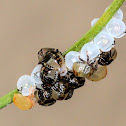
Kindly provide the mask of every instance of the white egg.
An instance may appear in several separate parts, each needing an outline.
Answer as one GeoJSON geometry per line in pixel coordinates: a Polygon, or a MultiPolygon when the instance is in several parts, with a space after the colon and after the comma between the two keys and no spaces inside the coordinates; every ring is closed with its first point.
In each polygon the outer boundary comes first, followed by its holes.
{"type": "Polygon", "coordinates": [[[90,43],[94,44],[94,40],[93,40],[88,43],[90,43]]]}
{"type": "Polygon", "coordinates": [[[24,75],[20,77],[17,82],[17,89],[21,90],[23,86],[24,87],[31,85],[29,86],[35,86],[34,82],[31,80],[31,76],[27,75],[24,75]]]}
{"type": "Polygon", "coordinates": [[[34,86],[30,86],[32,87],[23,87],[21,93],[23,96],[28,96],[32,94],[34,94],[34,90],[35,90],[34,86]]]}
{"type": "Polygon", "coordinates": [[[95,58],[100,54],[100,50],[99,49],[95,44],[91,43],[86,43],[88,44],[85,44],[82,48],[80,52],[80,58],[87,62],[87,55],[89,57],[89,61],[94,59],[95,58]]]}
{"type": "Polygon", "coordinates": [[[114,38],[111,36],[106,32],[103,31],[101,32],[94,38],[94,42],[96,46],[104,52],[106,52],[110,49],[111,50],[113,44],[114,46],[114,38]]]}
{"type": "Polygon", "coordinates": [[[40,73],[42,66],[41,64],[40,64],[36,66],[33,70],[31,74],[31,78],[34,82],[38,84],[42,84],[41,78],[40,77],[40,73]]]}
{"type": "Polygon", "coordinates": [[[126,28],[126,26],[124,22],[118,19],[113,18],[113,19],[110,20],[110,21],[106,26],[107,31],[111,36],[116,38],[125,32],[126,28]]]}
{"type": "Polygon", "coordinates": [[[20,77],[17,82],[17,90],[18,88],[19,92],[24,93],[22,95],[26,96],[27,94],[27,96],[31,94],[32,92],[33,87],[35,87],[35,85],[33,81],[31,80],[31,76],[27,75],[24,75],[20,77]],[[31,93],[30,91],[31,89],[31,93]]]}
{"type": "Polygon", "coordinates": [[[65,61],[66,67],[70,70],[72,70],[73,64],[75,62],[80,61],[79,56],[80,55],[79,52],[73,51],[71,51],[67,53],[65,57],[65,61]]]}
{"type": "Polygon", "coordinates": [[[120,9],[115,13],[116,14],[112,17],[118,19],[123,20],[123,13],[121,9],[120,9]]]}
{"type": "Polygon", "coordinates": [[[124,33],[123,33],[117,37],[115,38],[120,38],[126,35],[125,31],[124,33]]]}
{"type": "Polygon", "coordinates": [[[96,24],[99,19],[100,18],[96,18],[92,20],[91,23],[91,27],[92,27],[96,24]]]}
{"type": "Polygon", "coordinates": [[[115,44],[112,45],[105,50],[104,52],[108,52],[113,48],[115,47],[115,44]]]}

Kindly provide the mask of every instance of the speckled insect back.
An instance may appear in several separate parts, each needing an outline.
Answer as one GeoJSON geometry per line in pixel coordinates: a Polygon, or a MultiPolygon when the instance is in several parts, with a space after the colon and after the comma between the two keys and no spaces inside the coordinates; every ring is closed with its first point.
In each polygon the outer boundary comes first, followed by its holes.
{"type": "Polygon", "coordinates": [[[72,89],[76,89],[81,87],[84,86],[85,81],[85,77],[79,77],[75,76],[73,72],[72,71],[68,71],[66,75],[63,77],[62,78],[65,82],[67,80],[69,83],[69,87],[72,89]]]}
{"type": "MultiPolygon", "coordinates": [[[[56,103],[56,101],[59,101],[71,99],[75,90],[83,86],[87,80],[96,82],[101,80],[105,78],[107,74],[107,65],[111,64],[116,58],[117,56],[117,52],[115,48],[115,42],[114,38],[118,38],[123,37],[126,33],[126,26],[122,20],[123,18],[123,14],[121,10],[119,9],[118,11],[113,17],[103,30],[90,42],[85,44],[81,49],[79,52],[73,51],[68,52],[64,57],[61,52],[57,49],[51,48],[42,48],[38,53],[38,64],[33,70],[31,74],[31,76],[27,75],[24,75],[20,77],[17,83],[17,88],[21,94],[14,94],[13,101],[15,105],[19,108],[23,110],[26,110],[31,108],[35,105],[36,101],[39,105],[44,106],[50,106],[56,103]]],[[[99,19],[97,18],[92,21],[91,26],[95,25],[95,24],[99,19]]]]}
{"type": "Polygon", "coordinates": [[[93,74],[87,74],[86,78],[91,81],[96,81],[94,82],[99,81],[105,78],[107,74],[107,67],[105,66],[100,66],[97,68],[98,69],[94,71],[93,74]]]}
{"type": "Polygon", "coordinates": [[[90,63],[90,66],[86,67],[84,62],[77,62],[75,63],[74,64],[73,68],[73,72],[76,76],[80,77],[84,77],[88,79],[88,80],[95,81],[99,81],[103,79],[107,74],[107,68],[105,67],[101,67],[97,65],[97,67],[93,67],[90,63]]]}
{"type": "Polygon", "coordinates": [[[68,99],[72,98],[74,91],[74,89],[70,89],[68,93],[65,95],[65,99],[63,100],[70,100],[68,99]]]}
{"type": "Polygon", "coordinates": [[[112,48],[111,50],[107,52],[103,52],[100,54],[100,58],[99,59],[98,64],[105,66],[110,64],[115,60],[117,56],[117,52],[115,48],[112,48]]]}
{"type": "Polygon", "coordinates": [[[58,70],[54,70],[56,69],[49,67],[48,65],[44,65],[46,66],[43,66],[40,72],[40,76],[41,80],[42,81],[44,85],[48,85],[49,87],[53,86],[56,82],[60,82],[59,81],[60,76],[58,70]]]}
{"type": "Polygon", "coordinates": [[[59,100],[64,100],[66,95],[69,91],[70,87],[69,89],[69,83],[67,82],[63,82],[61,79],[60,82],[56,83],[52,88],[53,90],[53,94],[52,94],[54,99],[59,100]]]}
{"type": "Polygon", "coordinates": [[[75,76],[80,77],[86,77],[86,76],[89,72],[90,74],[93,73],[93,67],[92,67],[88,64],[85,62],[86,63],[82,62],[75,62],[73,65],[73,72],[75,76]]]}
{"type": "Polygon", "coordinates": [[[62,68],[62,66],[65,62],[64,61],[64,57],[63,57],[61,52],[57,49],[51,48],[45,48],[41,49],[38,53],[38,56],[39,64],[47,64],[55,69],[59,69],[61,66],[62,68]]]}
{"type": "Polygon", "coordinates": [[[52,98],[52,90],[50,89],[38,89],[35,93],[35,97],[39,105],[45,106],[49,106],[54,104],[56,101],[56,100],[52,98]]]}
{"type": "Polygon", "coordinates": [[[38,53],[38,56],[39,64],[42,64],[42,69],[41,67],[40,75],[41,79],[44,84],[50,84],[50,86],[54,85],[57,82],[59,82],[60,70],[60,69],[64,64],[65,63],[64,58],[62,55],[62,54],[58,49],[48,48],[43,48],[45,49],[41,49],[38,53]]]}

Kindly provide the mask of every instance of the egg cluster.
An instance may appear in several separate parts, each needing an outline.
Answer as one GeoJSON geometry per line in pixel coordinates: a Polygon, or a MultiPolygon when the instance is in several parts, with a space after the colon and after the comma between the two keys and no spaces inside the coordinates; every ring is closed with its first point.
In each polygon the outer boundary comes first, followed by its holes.
{"type": "MultiPolygon", "coordinates": [[[[126,33],[126,26],[124,22],[122,21],[123,17],[123,13],[121,9],[119,9],[115,15],[113,17],[102,31],[90,42],[84,45],[80,51],[81,52],[72,51],[68,52],[65,57],[65,59],[66,65],[69,70],[73,71],[74,75],[80,77],[84,77],[92,81],[98,81],[104,78],[107,74],[107,68],[106,66],[110,64],[117,56],[117,52],[115,48],[115,38],[119,38],[123,37],[126,33]]],[[[95,18],[91,23],[91,27],[95,25],[97,22],[99,18],[95,18]]]]}
{"type": "MultiPolygon", "coordinates": [[[[114,38],[119,38],[125,35],[126,27],[126,26],[122,20],[123,18],[123,14],[121,10],[119,9],[112,19],[110,21],[102,31],[90,42],[84,45],[80,51],[81,52],[72,51],[68,52],[64,58],[62,54],[58,49],[50,48],[45,48],[41,49],[38,53],[38,64],[33,70],[31,74],[32,75],[24,75],[20,77],[17,83],[17,88],[20,93],[16,94],[14,94],[13,101],[16,106],[23,110],[26,110],[31,108],[37,103],[40,105],[45,106],[49,106],[54,104],[58,100],[67,100],[71,98],[74,92],[74,90],[84,85],[86,79],[93,81],[99,81],[106,77],[107,73],[107,68],[106,66],[110,64],[117,56],[117,52],[115,48],[115,42],[114,38]]],[[[99,19],[95,19],[91,22],[91,26],[95,25],[95,24],[98,20],[99,19]]]]}

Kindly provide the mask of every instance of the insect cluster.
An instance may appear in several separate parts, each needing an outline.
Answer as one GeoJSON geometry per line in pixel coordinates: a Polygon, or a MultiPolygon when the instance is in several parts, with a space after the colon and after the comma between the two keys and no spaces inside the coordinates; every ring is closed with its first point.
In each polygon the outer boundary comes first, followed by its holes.
{"type": "Polygon", "coordinates": [[[20,77],[17,83],[17,88],[21,94],[15,94],[13,100],[16,106],[24,110],[28,109],[35,105],[36,101],[39,105],[45,106],[49,106],[52,105],[58,100],[67,100],[71,98],[73,94],[74,90],[84,85],[85,81],[85,78],[75,76],[72,71],[69,71],[65,64],[65,62],[64,58],[62,54],[58,49],[48,48],[42,48],[38,53],[38,60],[39,60],[38,64],[33,70],[31,74],[31,76],[27,75],[24,75],[20,77]]]}
{"type": "MultiPolygon", "coordinates": [[[[49,106],[54,104],[58,100],[67,100],[71,98],[74,92],[74,90],[84,85],[86,79],[90,80],[91,81],[99,81],[106,77],[107,73],[107,65],[111,64],[113,60],[117,57],[117,52],[115,48],[115,42],[114,38],[119,38],[125,35],[126,26],[122,20],[123,16],[123,12],[119,9],[117,13],[115,15],[101,32],[90,42],[84,45],[80,51],[81,52],[71,51],[65,55],[65,58],[62,54],[58,49],[50,48],[45,48],[41,49],[38,53],[38,64],[33,70],[31,74],[31,76],[27,75],[24,75],[20,77],[17,83],[17,89],[18,89],[20,93],[14,95],[13,101],[16,106],[23,110],[26,110],[31,108],[37,103],[40,105],[45,106],[49,106]]],[[[98,19],[94,19],[91,24],[92,26],[96,23],[98,19]]]]}

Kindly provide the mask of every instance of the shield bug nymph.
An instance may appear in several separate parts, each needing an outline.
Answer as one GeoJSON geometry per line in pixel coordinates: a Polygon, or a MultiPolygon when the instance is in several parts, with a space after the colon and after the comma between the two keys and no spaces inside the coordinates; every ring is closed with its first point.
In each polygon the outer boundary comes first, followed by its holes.
{"type": "Polygon", "coordinates": [[[52,98],[52,90],[50,89],[45,89],[47,90],[43,89],[41,90],[37,90],[35,93],[35,97],[39,105],[45,106],[49,106],[54,104],[56,101],[56,100],[52,98]]]}
{"type": "Polygon", "coordinates": [[[40,64],[42,63],[47,64],[55,69],[60,69],[58,68],[62,67],[62,65],[64,65],[65,61],[64,63],[64,58],[62,54],[58,49],[50,48],[45,48],[41,49],[38,53],[38,57],[39,63],[40,64]]]}
{"type": "Polygon", "coordinates": [[[99,81],[106,77],[107,73],[107,67],[105,66],[98,66],[97,70],[95,70],[91,75],[90,73],[86,75],[86,78],[91,81],[96,81],[94,82],[99,81]]]}
{"type": "Polygon", "coordinates": [[[115,60],[117,56],[117,52],[115,48],[112,48],[110,51],[106,52],[102,52],[100,55],[100,57],[98,63],[99,64],[103,66],[109,65],[110,64],[115,60]]]}

